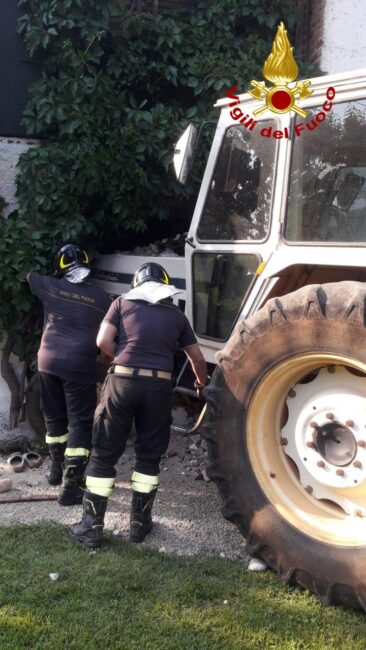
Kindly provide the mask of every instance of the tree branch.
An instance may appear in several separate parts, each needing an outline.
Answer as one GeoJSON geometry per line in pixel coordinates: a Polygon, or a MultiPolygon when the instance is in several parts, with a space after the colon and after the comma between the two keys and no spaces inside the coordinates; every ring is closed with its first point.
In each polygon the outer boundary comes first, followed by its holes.
{"type": "Polygon", "coordinates": [[[0,499],[0,504],[25,502],[44,501],[52,501],[57,500],[58,496],[57,494],[44,494],[42,495],[30,495],[26,496],[12,497],[5,499],[0,499]]]}
{"type": "Polygon", "coordinates": [[[20,397],[20,384],[10,360],[10,356],[14,343],[14,342],[7,333],[5,344],[2,351],[1,368],[1,375],[7,384],[10,391],[11,397],[9,417],[9,425],[12,430],[19,425],[19,415],[21,406],[20,397]]]}

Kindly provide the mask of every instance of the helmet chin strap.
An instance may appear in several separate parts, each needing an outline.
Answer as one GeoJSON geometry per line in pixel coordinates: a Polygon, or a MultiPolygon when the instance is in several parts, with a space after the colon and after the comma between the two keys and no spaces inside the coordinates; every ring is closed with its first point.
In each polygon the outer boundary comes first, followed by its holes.
{"type": "Polygon", "coordinates": [[[73,283],[81,283],[88,277],[90,273],[90,269],[84,267],[80,267],[72,270],[66,273],[64,277],[70,282],[73,283]]]}

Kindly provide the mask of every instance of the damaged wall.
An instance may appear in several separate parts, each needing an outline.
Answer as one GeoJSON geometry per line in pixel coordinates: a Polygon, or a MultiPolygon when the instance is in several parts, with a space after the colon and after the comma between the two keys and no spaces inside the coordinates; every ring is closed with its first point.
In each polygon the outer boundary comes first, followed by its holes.
{"type": "Polygon", "coordinates": [[[20,155],[26,152],[29,148],[37,145],[37,140],[14,138],[0,137],[0,196],[3,197],[7,204],[2,215],[6,217],[19,206],[15,195],[16,191],[16,183],[17,165],[20,155]]]}

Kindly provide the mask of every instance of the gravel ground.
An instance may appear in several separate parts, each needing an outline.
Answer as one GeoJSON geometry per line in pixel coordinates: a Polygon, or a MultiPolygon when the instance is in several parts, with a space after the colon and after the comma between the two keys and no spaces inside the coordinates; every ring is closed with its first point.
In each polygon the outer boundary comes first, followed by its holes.
{"type": "MultiPolygon", "coordinates": [[[[183,437],[179,434],[172,434],[169,450],[162,463],[161,482],[154,506],[154,528],[143,544],[169,554],[219,556],[247,563],[248,557],[245,552],[245,541],[234,526],[225,521],[220,512],[220,499],[215,485],[203,479],[201,473],[206,455],[205,444],[199,436],[183,437]]],[[[45,477],[51,461],[46,457],[39,469],[26,468],[24,472],[18,474],[11,471],[5,456],[0,456],[0,479],[12,478],[12,489],[5,493],[0,494],[0,525],[19,523],[31,524],[42,521],[51,521],[63,524],[70,524],[81,519],[82,506],[65,507],[59,506],[56,501],[24,503],[1,504],[1,500],[14,497],[32,495],[57,494],[59,488],[49,486],[45,477]]],[[[128,536],[128,520],[131,495],[130,479],[133,466],[133,447],[128,447],[117,468],[117,481],[113,496],[109,501],[105,522],[107,530],[113,531],[115,535],[128,536]]]]}

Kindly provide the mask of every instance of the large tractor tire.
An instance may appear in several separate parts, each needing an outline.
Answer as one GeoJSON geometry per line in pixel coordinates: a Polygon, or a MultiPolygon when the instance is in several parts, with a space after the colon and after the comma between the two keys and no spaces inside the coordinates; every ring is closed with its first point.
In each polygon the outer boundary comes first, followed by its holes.
{"type": "Polygon", "coordinates": [[[209,407],[203,433],[208,441],[209,459],[208,474],[217,483],[222,499],[224,516],[235,524],[246,539],[247,550],[251,555],[265,560],[287,584],[298,585],[316,593],[324,604],[345,604],[366,611],[366,286],[356,282],[307,286],[283,297],[272,299],[255,315],[237,325],[234,335],[217,357],[218,366],[206,394],[209,407]]]}

